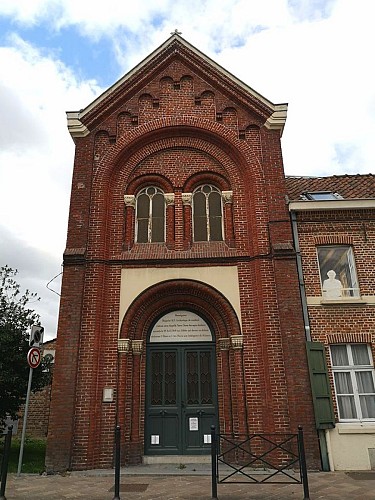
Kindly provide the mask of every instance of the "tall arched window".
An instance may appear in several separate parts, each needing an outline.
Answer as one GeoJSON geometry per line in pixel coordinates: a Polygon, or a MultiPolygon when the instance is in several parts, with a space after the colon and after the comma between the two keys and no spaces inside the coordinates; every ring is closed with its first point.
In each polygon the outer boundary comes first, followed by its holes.
{"type": "Polygon", "coordinates": [[[219,241],[223,240],[223,232],[222,199],[221,192],[214,186],[206,184],[201,186],[194,191],[193,196],[193,227],[194,241],[219,241]]]}
{"type": "Polygon", "coordinates": [[[138,243],[157,242],[165,242],[165,201],[163,192],[157,187],[150,186],[141,190],[136,197],[136,240],[138,243]]]}

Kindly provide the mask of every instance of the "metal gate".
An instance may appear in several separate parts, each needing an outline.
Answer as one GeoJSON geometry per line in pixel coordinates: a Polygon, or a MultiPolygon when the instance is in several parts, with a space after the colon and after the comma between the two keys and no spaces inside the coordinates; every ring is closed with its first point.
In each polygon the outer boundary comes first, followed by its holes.
{"type": "Polygon", "coordinates": [[[217,499],[217,484],[224,483],[275,484],[303,484],[304,500],[309,500],[309,491],[302,426],[298,428],[298,433],[283,434],[279,433],[265,434],[217,434],[214,425],[211,429],[212,488],[212,498],[217,499]]]}

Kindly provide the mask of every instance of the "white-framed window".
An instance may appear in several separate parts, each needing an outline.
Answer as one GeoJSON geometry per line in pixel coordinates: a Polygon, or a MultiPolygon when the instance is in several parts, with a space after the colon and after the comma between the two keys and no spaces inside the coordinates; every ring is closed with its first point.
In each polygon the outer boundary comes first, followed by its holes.
{"type": "Polygon", "coordinates": [[[136,243],[161,242],[165,242],[165,201],[164,194],[158,187],[150,186],[141,190],[136,197],[136,243]]]}
{"type": "Polygon", "coordinates": [[[352,247],[343,245],[335,245],[331,246],[321,246],[317,247],[317,252],[323,298],[326,300],[338,300],[347,298],[360,296],[357,276],[354,259],[354,255],[352,247]]]}
{"type": "Polygon", "coordinates": [[[367,420],[375,420],[375,394],[374,369],[370,346],[366,344],[336,344],[330,346],[331,359],[336,397],[340,421],[367,420]]]}
{"type": "Polygon", "coordinates": [[[223,241],[223,213],[222,194],[216,187],[208,184],[206,184],[197,188],[193,193],[193,229],[194,241],[223,241]]]}

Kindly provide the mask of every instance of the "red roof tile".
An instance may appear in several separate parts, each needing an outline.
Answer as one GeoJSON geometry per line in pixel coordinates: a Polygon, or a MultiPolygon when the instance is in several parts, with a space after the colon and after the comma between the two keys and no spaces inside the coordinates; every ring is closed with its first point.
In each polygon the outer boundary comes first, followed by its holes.
{"type": "Polygon", "coordinates": [[[290,200],[300,200],[303,192],[328,191],[339,194],[345,199],[362,199],[375,198],[375,175],[371,174],[359,175],[361,174],[351,175],[337,175],[326,177],[308,177],[286,176],[287,193],[290,200]]]}

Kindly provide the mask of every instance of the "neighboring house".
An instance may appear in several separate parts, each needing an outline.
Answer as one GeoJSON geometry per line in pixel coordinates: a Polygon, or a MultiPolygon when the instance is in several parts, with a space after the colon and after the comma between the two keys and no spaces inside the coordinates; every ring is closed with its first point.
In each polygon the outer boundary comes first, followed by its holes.
{"type": "Polygon", "coordinates": [[[284,177],[281,137],[286,118],[287,105],[273,104],[211,60],[176,33],[149,56],[83,110],[68,113],[68,127],[76,148],[62,289],[46,461],[48,472],[113,466],[114,428],[120,424],[124,464],[176,459],[177,463],[192,455],[210,454],[210,427],[214,423],[221,432],[235,434],[296,432],[298,424],[303,426],[309,468],[342,468],[348,446],[360,458],[366,447],[367,459],[359,458],[361,465],[371,468],[373,443],[368,443],[373,415],[373,358],[371,354],[374,312],[373,200],[348,200],[373,197],[373,176],[354,176],[362,190],[349,191],[349,178],[308,179],[284,177]],[[334,414],[330,386],[330,375],[338,393],[334,414]],[[334,371],[326,369],[324,346],[329,350],[328,364],[334,371]]]}
{"type": "MultiPolygon", "coordinates": [[[[26,435],[30,437],[42,438],[46,438],[48,430],[51,396],[52,382],[41,390],[31,394],[30,397],[26,430],[26,435]]],[[[56,339],[44,342],[43,347],[43,357],[50,356],[52,361],[54,360],[56,347],[56,339]]],[[[20,412],[18,424],[18,435],[21,436],[23,425],[23,420],[24,406],[22,406],[20,412]]]]}
{"type": "Polygon", "coordinates": [[[301,269],[303,274],[302,301],[305,308],[305,323],[316,353],[320,342],[325,352],[333,399],[335,428],[327,423],[321,427],[325,431],[330,470],[375,469],[375,381],[374,377],[375,335],[375,175],[343,175],[327,177],[286,177],[288,195],[290,200],[289,207],[295,229],[297,252],[299,246],[301,269]]]}

